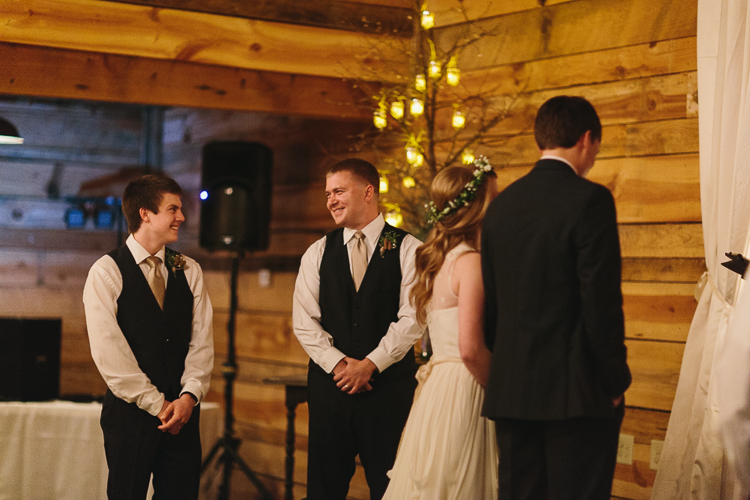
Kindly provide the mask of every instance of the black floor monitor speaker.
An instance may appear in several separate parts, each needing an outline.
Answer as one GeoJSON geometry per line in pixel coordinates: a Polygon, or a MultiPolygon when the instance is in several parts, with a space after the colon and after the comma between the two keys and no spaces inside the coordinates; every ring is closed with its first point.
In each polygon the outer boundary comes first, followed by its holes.
{"type": "Polygon", "coordinates": [[[0,318],[0,400],[9,401],[41,401],[59,398],[61,327],[62,323],[60,319],[34,319],[0,318]]]}
{"type": "Polygon", "coordinates": [[[235,142],[215,142],[205,145],[203,149],[201,205],[200,246],[209,250],[256,251],[267,249],[269,238],[269,226],[271,214],[272,168],[272,152],[267,146],[258,143],[234,141],[235,142]]]}

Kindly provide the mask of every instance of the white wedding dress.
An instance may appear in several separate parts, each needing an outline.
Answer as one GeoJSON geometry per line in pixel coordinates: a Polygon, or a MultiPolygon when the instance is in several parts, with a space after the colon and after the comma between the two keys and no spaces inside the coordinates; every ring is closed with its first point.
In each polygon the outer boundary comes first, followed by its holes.
{"type": "Polygon", "coordinates": [[[467,251],[472,251],[468,245],[462,244],[447,254],[444,264],[435,280],[435,288],[427,319],[433,351],[431,361],[419,369],[417,394],[403,433],[394,467],[389,473],[391,480],[383,500],[495,500],[498,493],[497,474],[498,456],[493,422],[480,415],[485,392],[461,361],[458,344],[458,317],[457,298],[450,290],[450,277],[456,257],[467,251]]]}

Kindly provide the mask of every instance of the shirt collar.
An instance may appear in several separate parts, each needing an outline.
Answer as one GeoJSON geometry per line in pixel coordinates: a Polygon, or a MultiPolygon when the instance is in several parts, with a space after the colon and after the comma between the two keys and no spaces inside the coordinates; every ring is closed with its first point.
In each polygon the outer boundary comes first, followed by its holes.
{"type": "Polygon", "coordinates": [[[566,159],[558,156],[552,155],[545,155],[540,158],[542,160],[547,159],[556,160],[564,163],[571,167],[576,174],[577,175],[579,174],[578,173],[573,165],[566,159]]]}
{"type": "MultiPolygon", "coordinates": [[[[126,245],[127,245],[137,264],[140,264],[148,258],[151,254],[136,240],[132,234],[130,234],[126,241],[126,245]]],[[[154,255],[161,259],[163,264],[165,260],[165,248],[163,245],[158,252],[154,255]]]]}
{"type": "MultiPolygon", "coordinates": [[[[378,216],[364,228],[361,231],[365,234],[367,243],[371,246],[377,239],[385,226],[385,222],[382,214],[378,214],[378,216]]],[[[344,228],[343,235],[344,245],[348,244],[348,243],[357,231],[356,229],[344,228]]]]}

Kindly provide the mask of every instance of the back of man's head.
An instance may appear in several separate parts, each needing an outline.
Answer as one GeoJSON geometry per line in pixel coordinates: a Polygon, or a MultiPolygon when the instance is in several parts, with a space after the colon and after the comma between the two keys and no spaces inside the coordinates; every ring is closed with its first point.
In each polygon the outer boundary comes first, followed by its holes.
{"type": "Polygon", "coordinates": [[[378,198],[380,182],[380,177],[376,168],[369,162],[365,160],[357,158],[350,158],[338,162],[329,168],[326,175],[326,178],[330,177],[335,174],[341,172],[348,172],[353,176],[357,178],[367,185],[372,185],[374,189],[375,199],[378,198]]]}
{"type": "Polygon", "coordinates": [[[572,148],[586,131],[591,131],[591,141],[601,140],[602,131],[600,121],[595,109],[585,98],[574,96],[557,96],[548,100],[540,107],[536,117],[534,131],[535,139],[540,150],[547,150],[559,148],[572,148]]]}
{"type": "Polygon", "coordinates": [[[166,192],[182,197],[183,192],[178,183],[171,178],[160,175],[145,175],[131,182],[125,188],[122,199],[122,210],[128,226],[129,233],[133,234],[137,232],[141,224],[140,208],[147,209],[154,213],[158,213],[160,205],[166,192]]]}

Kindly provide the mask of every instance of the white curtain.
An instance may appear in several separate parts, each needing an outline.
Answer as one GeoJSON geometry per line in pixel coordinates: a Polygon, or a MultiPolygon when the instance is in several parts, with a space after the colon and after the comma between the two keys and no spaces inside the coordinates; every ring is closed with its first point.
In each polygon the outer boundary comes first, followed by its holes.
{"type": "MultiPolygon", "coordinates": [[[[750,404],[750,314],[744,315],[744,325],[740,325],[741,315],[733,318],[734,305],[739,289],[739,277],[719,264],[726,260],[725,252],[746,253],[750,226],[750,40],[750,21],[747,0],[698,0],[698,81],[701,199],[707,273],[697,291],[699,302],[688,336],[675,399],[651,500],[748,500],[748,488],[739,481],[741,462],[733,460],[737,455],[735,442],[743,442],[743,450],[750,450],[750,432],[746,428],[723,444],[723,433],[742,430],[741,418],[747,415],[742,411],[729,411],[723,406],[728,397],[735,401],[738,393],[743,394],[745,405],[750,404]],[[730,371],[725,364],[730,354],[735,358],[730,371]],[[737,345],[744,347],[744,352],[737,352],[737,345]],[[730,342],[728,338],[735,335],[739,338],[730,342]]],[[[750,292],[740,298],[750,312],[750,292]]]]}

